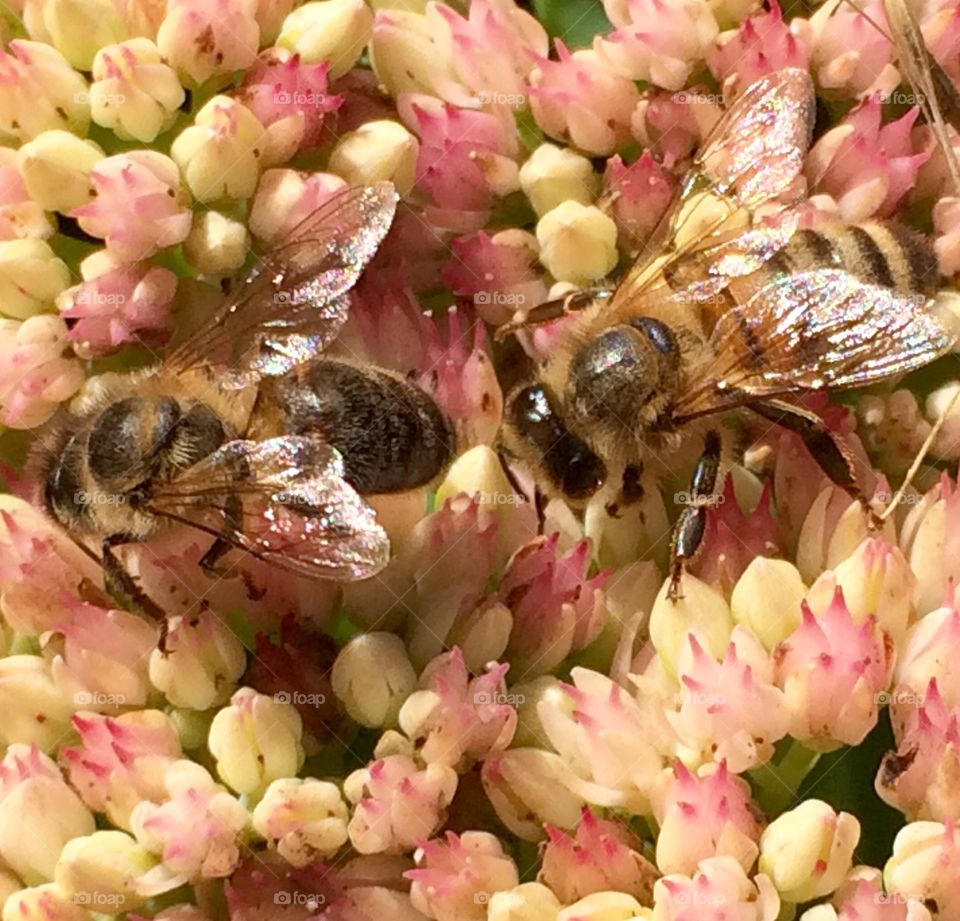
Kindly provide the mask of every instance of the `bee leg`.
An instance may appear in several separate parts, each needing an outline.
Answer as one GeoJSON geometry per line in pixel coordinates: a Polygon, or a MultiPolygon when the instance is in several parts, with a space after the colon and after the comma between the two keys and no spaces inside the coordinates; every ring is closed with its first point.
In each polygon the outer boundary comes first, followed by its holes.
{"type": "Polygon", "coordinates": [[[136,538],[131,538],[129,534],[119,533],[105,538],[101,544],[101,560],[104,573],[104,586],[108,594],[132,612],[156,622],[160,631],[158,647],[162,653],[167,654],[166,643],[168,631],[167,614],[149,596],[140,589],[133,578],[114,553],[114,548],[121,545],[136,542],[136,538]]]}
{"type": "Polygon", "coordinates": [[[830,430],[819,416],[800,407],[779,401],[771,401],[761,404],[750,405],[752,410],[765,419],[791,431],[799,436],[817,463],[830,480],[842,488],[858,501],[868,517],[868,524],[871,529],[881,528],[884,524],[872,506],[869,498],[859,485],[857,459],[838,435],[830,430]]]}
{"type": "Polygon", "coordinates": [[[704,449],[693,472],[688,499],[673,529],[670,545],[670,583],[668,589],[668,598],[675,603],[680,597],[680,581],[686,565],[694,559],[702,543],[706,528],[707,510],[713,499],[719,473],[721,442],[718,432],[710,430],[706,435],[704,449]]]}
{"type": "Polygon", "coordinates": [[[503,341],[508,336],[521,330],[528,329],[554,321],[569,314],[581,311],[592,305],[598,300],[605,300],[611,297],[612,289],[599,287],[573,292],[563,297],[542,302],[529,309],[518,311],[511,320],[497,328],[494,334],[495,341],[503,341]]]}
{"type": "Polygon", "coordinates": [[[224,578],[229,574],[216,564],[226,553],[233,549],[233,545],[226,536],[239,530],[242,511],[240,500],[236,495],[230,495],[226,501],[224,509],[224,517],[226,532],[225,536],[218,536],[199,561],[200,568],[209,576],[213,578],[224,578]]]}

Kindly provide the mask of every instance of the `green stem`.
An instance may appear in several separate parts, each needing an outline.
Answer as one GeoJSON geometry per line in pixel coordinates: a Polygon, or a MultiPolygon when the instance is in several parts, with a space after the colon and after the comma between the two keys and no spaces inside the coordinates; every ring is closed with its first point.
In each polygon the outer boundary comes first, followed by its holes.
{"type": "Polygon", "coordinates": [[[791,741],[782,757],[776,762],[769,762],[752,772],[752,778],[758,804],[769,816],[775,816],[787,809],[796,798],[798,791],[803,780],[819,759],[821,753],[810,750],[797,741],[791,741]]]}

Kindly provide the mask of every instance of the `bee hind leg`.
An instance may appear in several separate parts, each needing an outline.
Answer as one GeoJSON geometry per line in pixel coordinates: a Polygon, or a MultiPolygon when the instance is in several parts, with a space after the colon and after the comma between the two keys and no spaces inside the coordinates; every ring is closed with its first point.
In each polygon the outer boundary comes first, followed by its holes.
{"type": "Polygon", "coordinates": [[[796,434],[800,437],[821,469],[831,481],[842,488],[861,505],[867,517],[868,525],[873,531],[881,529],[884,523],[861,486],[858,474],[858,460],[838,434],[830,430],[819,416],[814,413],[788,403],[773,400],[762,404],[751,405],[751,409],[763,418],[796,434]]]}
{"type": "Polygon", "coordinates": [[[125,533],[118,533],[105,538],[101,544],[101,560],[104,573],[104,586],[108,594],[130,611],[157,623],[159,628],[158,647],[162,653],[167,654],[166,643],[168,632],[168,622],[166,612],[149,597],[136,583],[133,577],[120,561],[113,548],[138,541],[125,533]]]}
{"type": "Polygon", "coordinates": [[[685,568],[696,556],[701,546],[706,529],[707,509],[715,500],[715,490],[719,474],[721,442],[718,432],[710,430],[706,435],[704,449],[694,469],[689,492],[685,499],[684,507],[673,529],[670,544],[670,583],[668,589],[668,598],[675,603],[680,599],[680,583],[685,568]]]}

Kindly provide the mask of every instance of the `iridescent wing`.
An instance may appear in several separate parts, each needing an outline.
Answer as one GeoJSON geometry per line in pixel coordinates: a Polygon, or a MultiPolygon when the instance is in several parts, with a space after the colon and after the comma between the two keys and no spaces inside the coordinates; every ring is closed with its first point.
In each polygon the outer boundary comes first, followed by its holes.
{"type": "Polygon", "coordinates": [[[796,227],[796,215],[789,209],[803,198],[802,167],[811,140],[815,111],[815,98],[811,79],[807,71],[790,68],[766,76],[751,84],[721,117],[698,152],[676,198],[651,240],[648,257],[633,265],[614,292],[611,311],[658,285],[667,285],[676,297],[686,287],[690,298],[703,300],[722,288],[728,279],[752,273],[788,241],[796,227]],[[753,211],[767,205],[770,226],[754,223],[753,211]]]}
{"type": "Polygon", "coordinates": [[[899,375],[926,364],[950,350],[959,337],[955,318],[922,296],[902,294],[885,287],[865,283],[843,270],[823,269],[782,277],[768,284],[743,304],[727,310],[719,319],[709,339],[710,359],[692,371],[672,414],[676,425],[695,417],[751,403],[812,390],[856,388],[899,375]]]}
{"type": "Polygon", "coordinates": [[[343,478],[343,463],[337,451],[316,439],[290,436],[257,442],[240,440],[227,443],[205,459],[188,468],[168,484],[157,487],[148,497],[146,509],[157,516],[219,536],[234,546],[288,571],[313,577],[353,581],[379,572],[389,560],[389,540],[372,510],[343,478]]]}
{"type": "Polygon", "coordinates": [[[398,199],[392,183],[382,182],[370,187],[347,188],[332,197],[297,225],[262,257],[208,324],[168,356],[165,365],[174,372],[222,362],[232,371],[232,383],[250,383],[263,376],[281,375],[324,349],[337,335],[348,317],[348,294],[392,225],[398,199]]]}

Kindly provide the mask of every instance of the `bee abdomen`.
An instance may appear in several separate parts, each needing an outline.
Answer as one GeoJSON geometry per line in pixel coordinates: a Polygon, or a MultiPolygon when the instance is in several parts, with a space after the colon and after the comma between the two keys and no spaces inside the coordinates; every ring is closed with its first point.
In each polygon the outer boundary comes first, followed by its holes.
{"type": "Polygon", "coordinates": [[[301,375],[294,375],[282,381],[278,396],[282,406],[285,434],[300,435],[317,434],[342,454],[345,467],[344,478],[362,494],[379,494],[400,492],[428,484],[445,469],[455,452],[455,438],[450,422],[431,397],[416,385],[377,369],[356,367],[339,361],[323,360],[314,363],[301,375]]]}
{"type": "Polygon", "coordinates": [[[866,282],[891,288],[903,293],[933,294],[937,289],[938,275],[936,258],[926,238],[913,230],[892,222],[869,221],[857,224],[827,223],[816,229],[804,229],[795,233],[786,246],[772,257],[764,267],[768,274],[779,275],[832,267],[845,269],[866,282]]]}

